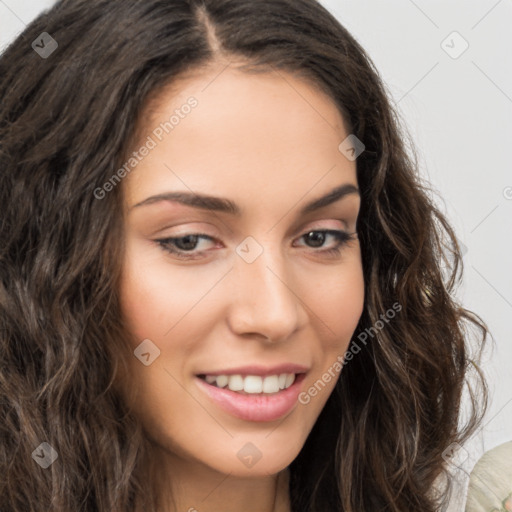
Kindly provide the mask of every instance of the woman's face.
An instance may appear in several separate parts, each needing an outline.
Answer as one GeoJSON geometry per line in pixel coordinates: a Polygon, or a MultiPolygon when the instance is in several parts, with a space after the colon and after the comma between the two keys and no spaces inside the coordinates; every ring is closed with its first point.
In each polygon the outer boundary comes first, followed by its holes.
{"type": "Polygon", "coordinates": [[[134,406],[152,440],[171,460],[241,476],[275,474],[287,466],[298,454],[339,377],[339,366],[363,310],[364,289],[359,240],[343,238],[343,233],[354,234],[361,200],[357,190],[356,165],[338,149],[347,136],[342,117],[331,100],[316,89],[286,73],[246,74],[222,66],[193,76],[160,94],[156,106],[144,119],[146,126],[136,164],[124,180],[126,204],[126,247],[120,292],[123,315],[134,338],[130,380],[135,381],[138,393],[134,406]],[[216,197],[191,206],[192,194],[216,197]],[[326,198],[341,186],[343,192],[315,206],[317,199],[326,198]],[[170,196],[179,192],[186,202],[170,196]]]}

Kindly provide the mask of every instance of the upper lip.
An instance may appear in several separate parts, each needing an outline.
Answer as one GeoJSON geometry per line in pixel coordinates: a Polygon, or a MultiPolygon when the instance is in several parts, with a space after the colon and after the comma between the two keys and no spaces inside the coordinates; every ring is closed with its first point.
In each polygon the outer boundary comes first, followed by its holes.
{"type": "Polygon", "coordinates": [[[303,365],[290,363],[283,363],[271,367],[262,365],[249,365],[219,370],[210,370],[198,373],[197,375],[251,375],[260,376],[277,375],[287,373],[293,373],[295,374],[307,372],[309,368],[303,365]]]}

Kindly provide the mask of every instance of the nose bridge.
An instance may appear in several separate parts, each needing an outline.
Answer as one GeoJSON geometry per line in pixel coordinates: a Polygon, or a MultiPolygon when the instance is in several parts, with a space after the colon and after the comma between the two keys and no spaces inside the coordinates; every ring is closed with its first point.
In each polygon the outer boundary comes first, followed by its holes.
{"type": "Polygon", "coordinates": [[[256,240],[249,236],[237,248],[237,255],[234,275],[236,290],[234,297],[231,322],[234,328],[240,333],[244,332],[259,333],[264,335],[273,340],[285,338],[291,334],[298,326],[300,319],[301,303],[294,291],[294,281],[290,267],[283,256],[279,246],[271,246],[271,237],[266,237],[265,243],[256,240]]]}

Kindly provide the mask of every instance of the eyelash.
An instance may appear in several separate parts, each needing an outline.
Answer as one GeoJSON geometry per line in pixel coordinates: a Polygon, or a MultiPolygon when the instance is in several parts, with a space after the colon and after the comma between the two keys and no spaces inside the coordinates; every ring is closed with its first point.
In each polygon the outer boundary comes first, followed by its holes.
{"type": "MultiPolygon", "coordinates": [[[[155,240],[161,247],[165,251],[172,254],[177,257],[184,260],[194,260],[200,258],[206,251],[201,251],[193,253],[190,251],[186,251],[174,248],[172,244],[177,241],[189,237],[197,237],[214,241],[214,238],[204,234],[196,233],[190,233],[176,237],[171,237],[163,239],[159,239],[155,240]]],[[[330,256],[334,256],[339,255],[342,249],[348,242],[357,239],[357,233],[349,233],[344,231],[324,229],[316,229],[308,231],[298,238],[303,238],[311,233],[321,233],[333,236],[337,239],[337,245],[330,249],[314,251],[330,256]]]]}

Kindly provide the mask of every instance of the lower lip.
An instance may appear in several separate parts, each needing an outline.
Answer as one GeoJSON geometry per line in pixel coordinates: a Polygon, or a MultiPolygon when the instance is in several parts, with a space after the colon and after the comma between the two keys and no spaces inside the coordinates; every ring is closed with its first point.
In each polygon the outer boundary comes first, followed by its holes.
{"type": "Polygon", "coordinates": [[[276,420],[288,414],[293,408],[298,401],[301,382],[305,379],[305,374],[299,374],[291,386],[275,394],[240,394],[224,388],[219,388],[210,384],[196,376],[199,387],[221,408],[228,413],[243,420],[258,422],[267,422],[276,420]]]}

